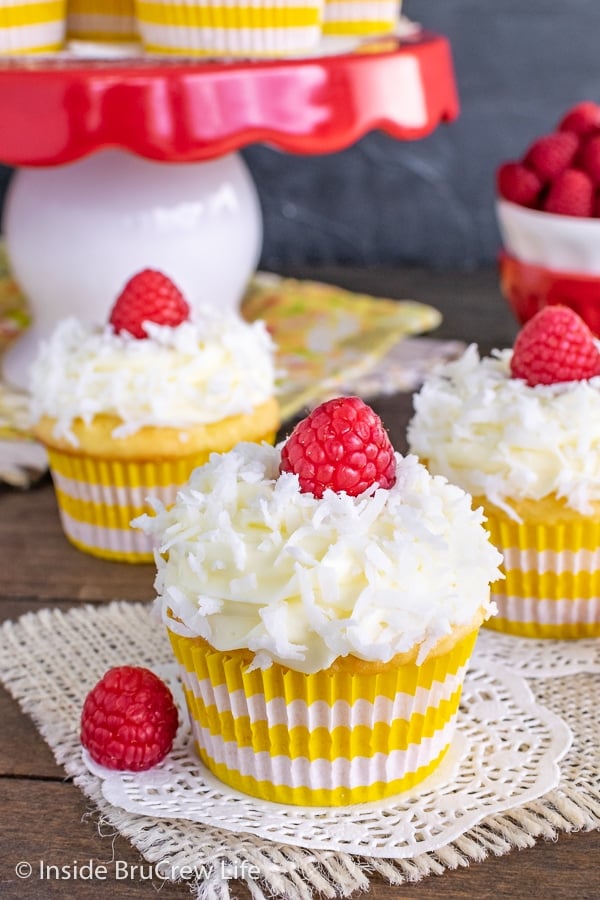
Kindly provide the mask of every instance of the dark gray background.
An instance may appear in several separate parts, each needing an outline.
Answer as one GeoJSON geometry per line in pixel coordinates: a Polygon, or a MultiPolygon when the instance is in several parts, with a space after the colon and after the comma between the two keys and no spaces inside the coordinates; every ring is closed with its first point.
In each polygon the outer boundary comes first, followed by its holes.
{"type": "Polygon", "coordinates": [[[261,266],[275,271],[302,264],[421,265],[437,269],[470,269],[494,261],[500,243],[494,213],[494,174],[499,162],[520,156],[532,138],[551,130],[568,106],[586,98],[600,101],[600,1],[592,0],[405,0],[404,13],[429,29],[445,34],[451,41],[462,113],[457,121],[416,142],[398,142],[379,132],[368,135],[349,150],[328,156],[307,157],[284,154],[260,145],[243,151],[255,179],[263,207],[265,234],[261,266]]]}

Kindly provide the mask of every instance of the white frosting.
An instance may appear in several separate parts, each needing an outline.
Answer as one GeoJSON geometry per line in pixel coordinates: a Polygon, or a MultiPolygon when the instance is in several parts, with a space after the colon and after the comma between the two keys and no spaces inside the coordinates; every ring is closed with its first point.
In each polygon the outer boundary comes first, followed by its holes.
{"type": "Polygon", "coordinates": [[[591,512],[591,503],[600,500],[600,378],[529,387],[524,380],[512,378],[510,372],[511,350],[495,351],[492,356],[480,359],[477,348],[472,344],[459,359],[438,367],[414,399],[415,413],[408,427],[409,448],[426,462],[432,472],[443,475],[475,496],[483,496],[511,512],[510,499],[540,499],[551,494],[564,499],[568,506],[584,514],[591,512]]]}
{"type": "Polygon", "coordinates": [[[415,457],[397,457],[397,480],[392,490],[374,489],[356,498],[327,490],[321,500],[300,491],[296,474],[279,474],[280,447],[243,443],[227,454],[213,454],[209,462],[195,471],[170,510],[155,502],[156,516],[142,516],[132,524],[158,536],[161,555],[157,554],[156,604],[165,622],[185,635],[201,636],[219,651],[246,648],[256,653],[253,665],[267,668],[273,660],[302,672],[315,672],[350,654],[365,660],[386,661],[422,642],[420,660],[453,627],[470,623],[482,607],[490,614],[496,610],[490,599],[489,583],[497,578],[500,555],[489,542],[481,510],[471,510],[471,497],[442,478],[433,478],[415,457]],[[169,608],[180,622],[167,617],[169,608]]]}
{"type": "Polygon", "coordinates": [[[31,371],[32,415],[34,421],[45,415],[56,420],[55,435],[76,443],[71,427],[75,418],[90,423],[97,414],[115,415],[123,421],[113,434],[115,438],[127,436],[146,426],[188,427],[219,421],[229,416],[248,412],[274,395],[274,348],[264,322],[247,323],[236,315],[218,314],[208,308],[195,311],[193,320],[174,327],[145,323],[149,338],[137,340],[128,334],[115,334],[109,325],[102,329],[88,326],[73,318],[64,319],[41,349],[31,371]]]}

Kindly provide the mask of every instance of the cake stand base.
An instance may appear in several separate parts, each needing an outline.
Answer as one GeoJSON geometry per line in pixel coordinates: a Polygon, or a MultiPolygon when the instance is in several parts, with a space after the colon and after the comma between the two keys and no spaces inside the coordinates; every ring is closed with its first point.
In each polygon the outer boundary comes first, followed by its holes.
{"type": "Polygon", "coordinates": [[[77,162],[55,167],[17,170],[11,182],[5,204],[3,230],[13,273],[29,301],[34,325],[7,352],[3,365],[5,378],[16,387],[27,387],[29,367],[41,339],[47,336],[59,320],[71,314],[88,323],[103,324],[121,288],[132,275],[145,267],[160,269],[176,282],[192,306],[214,304],[225,310],[237,309],[247,284],[258,263],[262,244],[262,219],[256,190],[245,163],[236,152],[208,161],[168,164],[145,159],[119,149],[105,149],[77,162]]]}

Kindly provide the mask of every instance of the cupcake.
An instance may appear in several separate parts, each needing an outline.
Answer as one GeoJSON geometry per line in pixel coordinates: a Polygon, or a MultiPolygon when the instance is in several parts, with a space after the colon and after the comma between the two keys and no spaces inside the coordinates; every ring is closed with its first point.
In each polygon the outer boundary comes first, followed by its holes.
{"type": "Polygon", "coordinates": [[[328,37],[371,37],[393,33],[400,21],[400,12],[401,4],[396,0],[324,0],[323,19],[323,34],[328,37]]]}
{"type": "Polygon", "coordinates": [[[66,0],[50,0],[44,3],[14,2],[4,2],[0,4],[0,55],[13,55],[59,51],[65,43],[66,0]]]}
{"type": "Polygon", "coordinates": [[[428,378],[414,400],[415,412],[408,429],[408,445],[435,474],[443,475],[472,494],[475,502],[483,505],[491,540],[502,551],[504,579],[491,587],[500,614],[485,624],[491,629],[533,638],[575,638],[600,636],[600,344],[574,311],[558,304],[541,310],[520,331],[513,348],[495,352],[489,357],[481,358],[474,344],[457,360],[441,366],[428,378]]]}
{"type": "Polygon", "coordinates": [[[278,405],[274,395],[274,348],[263,322],[247,323],[233,314],[224,316],[206,308],[192,312],[174,283],[160,272],[145,269],[130,280],[115,303],[106,327],[91,327],[71,317],[62,321],[40,351],[31,372],[31,407],[34,435],[46,446],[64,532],[74,546],[98,556],[135,563],[153,560],[152,539],[130,526],[130,521],[148,508],[148,498],[160,498],[167,506],[195,467],[204,463],[213,451],[224,452],[240,441],[273,440],[278,426],[278,405]]]}
{"type": "Polygon", "coordinates": [[[600,323],[597,310],[600,299],[600,106],[588,100],[568,109],[552,131],[533,140],[518,159],[503,163],[496,172],[497,212],[503,246],[500,261],[501,288],[520,322],[524,322],[546,305],[561,304],[573,307],[596,333],[600,333],[600,323]]]}
{"type": "Polygon", "coordinates": [[[134,42],[138,40],[137,24],[135,17],[134,0],[67,0],[67,35],[69,39],[108,43],[134,42]]]}
{"type": "Polygon", "coordinates": [[[249,6],[237,3],[225,4],[211,0],[187,0],[179,5],[165,0],[157,3],[152,0],[135,0],[137,22],[144,48],[152,53],[194,56],[261,57],[301,54],[316,48],[321,36],[322,8],[323,0],[301,0],[297,2],[266,0],[249,6]]]}
{"type": "Polygon", "coordinates": [[[264,800],[297,805],[342,805],[382,799],[417,785],[437,767],[451,744],[464,676],[480,624],[493,612],[489,583],[497,577],[500,559],[466,493],[439,477],[432,477],[416,458],[396,455],[378,416],[357,397],[328,400],[298,424],[286,442],[277,446],[242,443],[195,470],[170,510],[157,503],[155,513],[137,522],[147,532],[158,537],[156,610],[166,625],[184,686],[196,749],[205,766],[227,785],[264,800]]]}

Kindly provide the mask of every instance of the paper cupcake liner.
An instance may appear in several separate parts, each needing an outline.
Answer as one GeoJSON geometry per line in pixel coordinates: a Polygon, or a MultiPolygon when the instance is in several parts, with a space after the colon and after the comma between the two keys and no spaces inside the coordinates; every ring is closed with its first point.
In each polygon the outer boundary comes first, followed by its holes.
{"type": "Polygon", "coordinates": [[[570,522],[517,523],[500,511],[486,508],[487,524],[492,541],[504,555],[503,571],[506,578],[492,585],[492,595],[499,609],[499,615],[487,620],[486,627],[511,634],[537,638],[578,638],[600,636],[600,521],[583,516],[570,522]]]}
{"type": "Polygon", "coordinates": [[[130,42],[138,39],[138,32],[134,6],[134,0],[67,0],[67,34],[70,39],[110,42],[130,42]]]}
{"type": "Polygon", "coordinates": [[[377,35],[388,34],[394,30],[399,20],[399,4],[390,0],[337,0],[325,0],[323,14],[323,34],[327,36],[346,36],[377,35]]]}
{"type": "Polygon", "coordinates": [[[228,786],[267,801],[305,806],[340,806],[382,799],[408,789],[425,779],[440,763],[451,742],[466,669],[477,635],[476,631],[456,643],[451,651],[418,665],[391,666],[376,674],[328,670],[308,675],[274,664],[269,669],[249,671],[244,654],[217,652],[204,641],[168,632],[180,669],[197,753],[210,771],[228,786]]]}
{"type": "Polygon", "coordinates": [[[296,0],[284,4],[266,0],[243,4],[236,0],[184,0],[174,3],[157,0],[136,0],[136,11],[139,30],[144,48],[149,52],[198,56],[209,55],[284,55],[310,50],[318,44],[321,36],[322,0],[296,0]]]}
{"type": "Polygon", "coordinates": [[[61,49],[65,43],[66,0],[46,0],[31,3],[13,2],[0,4],[0,55],[6,55],[42,52],[53,52],[61,49]]]}
{"type": "Polygon", "coordinates": [[[153,538],[130,526],[131,519],[149,510],[147,499],[151,495],[168,505],[174,502],[177,491],[187,480],[192,470],[208,460],[208,452],[162,461],[111,460],[60,452],[48,447],[49,465],[55,488],[62,526],[67,538],[78,548],[93,555],[108,559],[135,563],[153,561],[153,538]]]}

